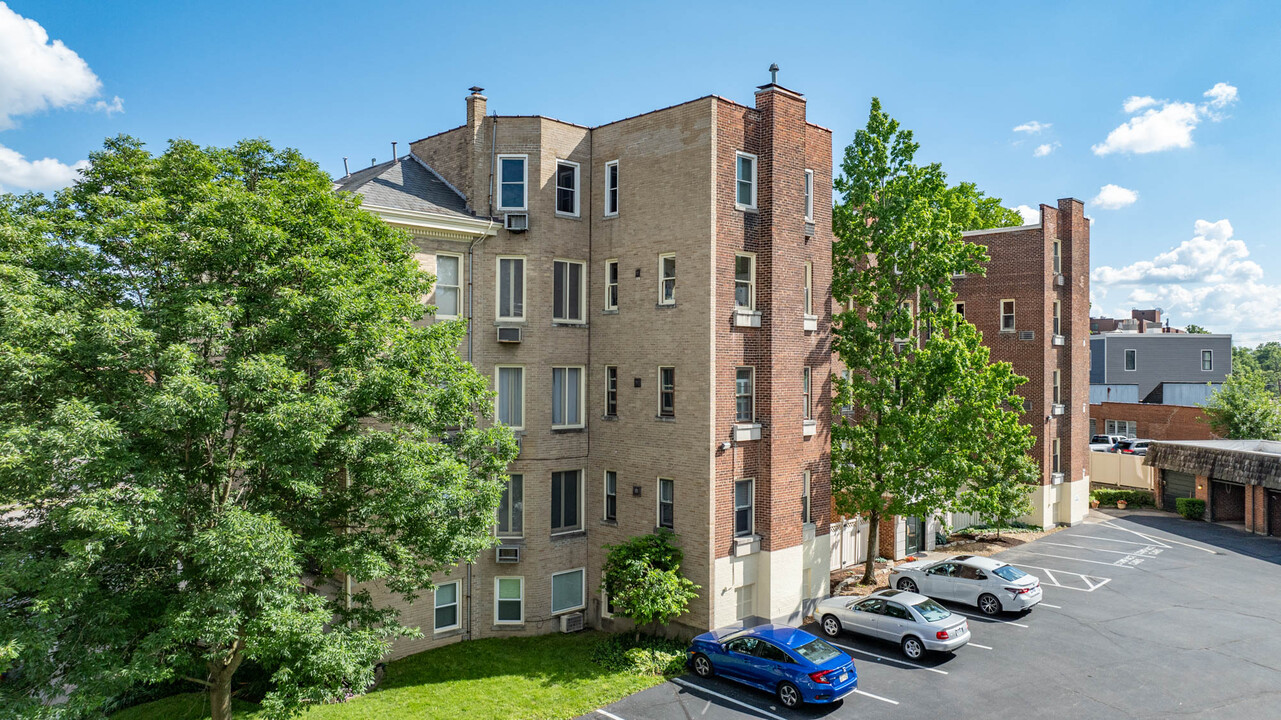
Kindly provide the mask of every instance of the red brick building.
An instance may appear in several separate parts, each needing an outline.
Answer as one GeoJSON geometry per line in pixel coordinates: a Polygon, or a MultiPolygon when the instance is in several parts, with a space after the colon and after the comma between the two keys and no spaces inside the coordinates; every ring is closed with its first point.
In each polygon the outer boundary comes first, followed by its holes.
{"type": "Polygon", "coordinates": [[[1211,440],[1217,438],[1206,421],[1204,412],[1200,407],[1146,403],[1129,403],[1106,402],[1090,404],[1090,435],[1108,433],[1108,428],[1124,428],[1125,432],[1118,433],[1139,438],[1158,440],[1211,440]]]}

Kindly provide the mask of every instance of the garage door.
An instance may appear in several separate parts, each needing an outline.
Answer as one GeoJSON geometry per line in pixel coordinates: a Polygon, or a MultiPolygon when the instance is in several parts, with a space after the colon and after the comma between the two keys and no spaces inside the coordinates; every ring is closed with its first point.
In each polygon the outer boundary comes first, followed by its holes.
{"type": "Polygon", "coordinates": [[[1281,536],[1281,492],[1270,491],[1267,493],[1268,501],[1267,509],[1268,513],[1267,523],[1268,533],[1275,536],[1281,536]]]}
{"type": "Polygon", "coordinates": [[[1211,481],[1211,517],[1212,521],[1237,522],[1244,522],[1245,516],[1245,486],[1234,483],[1211,481]]]}
{"type": "Polygon", "coordinates": [[[1162,470],[1163,487],[1162,496],[1162,503],[1163,509],[1173,512],[1177,510],[1175,499],[1182,497],[1195,497],[1196,478],[1192,474],[1168,470],[1162,470]]]}

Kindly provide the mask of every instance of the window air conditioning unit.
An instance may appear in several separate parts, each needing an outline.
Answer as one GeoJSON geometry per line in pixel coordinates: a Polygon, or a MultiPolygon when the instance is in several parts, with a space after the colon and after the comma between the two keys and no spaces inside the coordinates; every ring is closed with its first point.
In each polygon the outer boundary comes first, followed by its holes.
{"type": "Polygon", "coordinates": [[[520,548],[515,546],[500,546],[496,548],[496,563],[516,563],[520,561],[520,548]]]}
{"type": "Polygon", "coordinates": [[[504,226],[506,230],[516,233],[525,232],[528,228],[528,213],[506,213],[504,216],[504,226]]]}
{"type": "Polygon", "coordinates": [[[515,439],[517,447],[518,455],[519,455],[523,448],[523,435],[516,435],[514,439],[515,439]]]}
{"type": "Polygon", "coordinates": [[[1065,276],[1061,274],[1057,274],[1055,277],[1055,284],[1058,286],[1065,286],[1065,276]]]}
{"type": "Polygon", "coordinates": [[[1023,330],[1018,333],[1019,340],[1026,341],[1030,341],[1035,339],[1035,331],[1029,330],[1023,330]]]}
{"type": "Polygon", "coordinates": [[[519,327],[499,327],[497,330],[497,341],[500,343],[520,343],[522,340],[522,334],[523,328],[519,327]]]}
{"type": "Polygon", "coordinates": [[[1065,414],[1066,409],[1065,405],[1061,404],[1052,404],[1052,415],[1059,416],[1065,414]]]}
{"type": "Polygon", "coordinates": [[[584,630],[584,616],[582,612],[564,614],[560,616],[560,632],[565,633],[572,633],[584,630]]]}
{"type": "Polygon", "coordinates": [[[1058,472],[1060,473],[1051,473],[1051,485],[1059,485],[1063,483],[1064,479],[1064,473],[1058,472]]]}
{"type": "Polygon", "coordinates": [[[804,237],[809,238],[813,238],[815,235],[815,224],[812,222],[806,222],[804,225],[804,237]]]}

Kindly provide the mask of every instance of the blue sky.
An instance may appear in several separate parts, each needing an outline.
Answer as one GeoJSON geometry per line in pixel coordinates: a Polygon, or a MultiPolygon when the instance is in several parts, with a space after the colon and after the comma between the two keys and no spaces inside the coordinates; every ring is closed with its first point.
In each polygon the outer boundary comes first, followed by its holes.
{"type": "Polygon", "coordinates": [[[605,3],[247,2],[188,3],[8,0],[0,5],[0,189],[56,188],[106,136],[128,132],[159,148],[173,136],[220,145],[255,136],[298,148],[338,175],[346,154],[355,168],[390,156],[390,140],[408,141],[461,124],[466,87],[481,84],[499,114],[543,114],[591,126],[713,92],[749,104],[771,61],[781,65],[780,82],[808,95],[810,120],[834,129],[837,155],[864,122],[872,95],[917,135],[921,160],[941,162],[953,180],[970,180],[1015,208],[1077,196],[1091,215],[1094,313],[1126,313],[1131,306],[1162,306],[1178,326],[1192,321],[1252,343],[1281,338],[1281,245],[1273,238],[1281,161],[1275,118],[1281,117],[1281,62],[1276,53],[1281,7],[1273,3],[1111,2],[1089,3],[639,3],[617,8],[605,3]]]}

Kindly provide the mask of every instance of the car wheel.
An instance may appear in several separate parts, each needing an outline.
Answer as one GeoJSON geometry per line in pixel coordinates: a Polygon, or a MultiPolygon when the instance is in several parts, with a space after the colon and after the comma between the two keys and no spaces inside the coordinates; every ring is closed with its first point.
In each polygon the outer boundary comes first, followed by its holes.
{"type": "Polygon", "coordinates": [[[978,598],[978,607],[985,615],[994,616],[1001,612],[1001,607],[999,599],[993,595],[985,593],[978,598]]]}
{"type": "Polygon", "coordinates": [[[713,675],[713,667],[708,657],[701,653],[696,653],[692,660],[693,669],[696,675],[705,678],[713,675]]]}
{"type": "Polygon", "coordinates": [[[909,578],[901,578],[897,585],[898,589],[906,592],[910,592],[914,593],[918,592],[918,588],[915,582],[909,578]]]}
{"type": "Polygon", "coordinates": [[[791,708],[797,707],[801,702],[801,698],[799,690],[794,684],[784,681],[778,686],[777,695],[780,702],[784,707],[791,708]]]}
{"type": "Polygon", "coordinates": [[[914,636],[907,636],[902,641],[902,650],[905,656],[914,660],[919,659],[924,653],[924,647],[920,639],[914,636]]]}
{"type": "Polygon", "coordinates": [[[824,633],[830,637],[837,637],[842,629],[840,621],[834,616],[829,614],[824,616],[821,622],[821,626],[824,633]]]}

